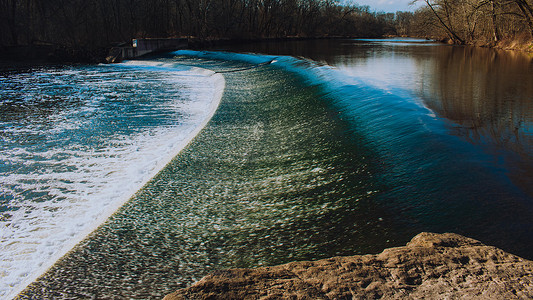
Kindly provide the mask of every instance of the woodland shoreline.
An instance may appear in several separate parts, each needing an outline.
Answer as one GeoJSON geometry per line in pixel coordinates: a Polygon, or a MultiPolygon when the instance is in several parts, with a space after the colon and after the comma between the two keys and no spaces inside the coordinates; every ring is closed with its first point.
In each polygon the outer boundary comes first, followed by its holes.
{"type": "MultiPolygon", "coordinates": [[[[43,45],[17,46],[0,48],[0,68],[24,66],[56,64],[69,64],[86,63],[90,64],[101,63],[105,63],[105,58],[109,52],[110,48],[104,47],[93,49],[88,49],[57,45],[43,45]]],[[[190,39],[188,49],[197,50],[204,50],[219,46],[234,45],[262,42],[278,42],[333,39],[341,39],[362,38],[364,37],[350,37],[298,37],[264,38],[245,38],[223,39],[190,39]]],[[[479,42],[469,43],[464,46],[488,48],[499,50],[533,53],[533,43],[528,41],[510,40],[502,40],[496,43],[485,43],[479,42]]],[[[445,38],[437,41],[444,44],[457,45],[451,39],[445,38]]],[[[424,37],[406,36],[389,35],[384,37],[426,38],[424,37]]]]}

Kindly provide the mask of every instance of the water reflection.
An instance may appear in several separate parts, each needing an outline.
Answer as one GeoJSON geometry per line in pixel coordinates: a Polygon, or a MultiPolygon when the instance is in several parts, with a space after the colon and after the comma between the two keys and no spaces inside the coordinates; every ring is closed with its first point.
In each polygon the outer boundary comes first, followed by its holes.
{"type": "Polygon", "coordinates": [[[518,152],[529,152],[533,143],[533,137],[531,133],[533,118],[532,102],[533,86],[533,78],[523,78],[529,74],[533,74],[533,65],[524,57],[507,55],[484,49],[477,49],[462,47],[444,47],[439,49],[439,55],[435,62],[434,68],[435,72],[428,89],[424,90],[424,100],[433,110],[461,126],[454,132],[473,142],[484,142],[488,138],[495,144],[506,147],[518,152]]]}
{"type": "Polygon", "coordinates": [[[533,180],[533,61],[526,56],[515,53],[465,47],[438,47],[438,54],[433,63],[433,71],[428,84],[422,90],[422,96],[426,104],[439,115],[453,121],[451,133],[473,143],[481,145],[488,151],[512,165],[510,176],[532,195],[533,190],[530,184],[533,180]]]}
{"type": "Polygon", "coordinates": [[[402,40],[342,40],[296,41],[281,43],[258,43],[246,45],[227,47],[223,50],[265,53],[269,54],[301,56],[334,66],[348,75],[396,94],[408,94],[414,101],[418,101],[449,122],[449,133],[483,148],[483,151],[493,155],[497,168],[506,168],[509,177],[527,193],[533,196],[533,58],[525,53],[470,47],[463,47],[443,45],[416,39],[402,40]]]}

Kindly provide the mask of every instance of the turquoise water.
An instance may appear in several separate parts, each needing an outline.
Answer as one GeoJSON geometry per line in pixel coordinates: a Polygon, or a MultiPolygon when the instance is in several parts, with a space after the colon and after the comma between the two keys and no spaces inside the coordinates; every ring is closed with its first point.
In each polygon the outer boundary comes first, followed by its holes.
{"type": "Polygon", "coordinates": [[[210,71],[173,63],[171,70],[145,63],[132,63],[115,66],[73,66],[38,68],[28,71],[5,71],[0,78],[1,130],[0,163],[0,237],[0,298],[6,297],[29,280],[33,280],[106,219],[136,191],[140,188],[186,145],[209,119],[216,108],[224,85],[223,78],[210,71]]]}
{"type": "Polygon", "coordinates": [[[178,52],[140,63],[169,71],[175,63],[216,71],[225,78],[224,95],[213,118],[194,140],[101,226],[23,292],[22,296],[32,298],[158,298],[199,279],[210,271],[231,267],[251,267],[343,255],[377,253],[388,247],[402,245],[420,231],[457,232],[529,258],[533,241],[531,179],[531,90],[528,84],[532,78],[531,67],[518,58],[510,58],[502,54],[468,53],[468,48],[454,48],[416,41],[403,40],[399,43],[367,41],[333,41],[257,44],[227,50],[265,54],[237,54],[226,52],[178,52]],[[486,85],[486,68],[493,70],[500,88],[494,94],[486,85]]]}

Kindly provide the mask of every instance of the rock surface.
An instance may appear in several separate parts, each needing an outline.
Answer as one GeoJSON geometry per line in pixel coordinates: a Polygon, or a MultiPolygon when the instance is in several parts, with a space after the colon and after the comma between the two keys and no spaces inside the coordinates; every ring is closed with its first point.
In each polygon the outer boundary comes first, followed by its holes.
{"type": "Polygon", "coordinates": [[[412,239],[406,246],[387,249],[376,255],[361,255],[346,257],[339,257],[309,262],[294,262],[277,266],[252,269],[234,269],[219,271],[207,276],[192,286],[166,296],[164,300],[191,299],[374,299],[378,298],[399,299],[533,299],[533,262],[521,258],[494,247],[484,245],[478,241],[455,234],[421,233],[412,239]]]}

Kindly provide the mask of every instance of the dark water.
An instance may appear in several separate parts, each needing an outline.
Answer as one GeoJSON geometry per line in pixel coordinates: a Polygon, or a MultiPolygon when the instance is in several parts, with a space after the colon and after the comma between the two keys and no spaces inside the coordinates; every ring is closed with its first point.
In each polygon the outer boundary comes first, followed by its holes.
{"type": "Polygon", "coordinates": [[[314,41],[307,42],[256,44],[226,50],[263,53],[271,55],[238,55],[216,52],[181,52],[157,59],[161,61],[176,61],[217,71],[241,70],[224,74],[226,87],[220,107],[211,121],[189,146],[109,220],[20,295],[29,298],[157,298],[197,280],[212,270],[230,267],[250,267],[342,255],[377,253],[388,247],[402,245],[421,231],[460,233],[531,259],[533,243],[532,147],[533,143],[533,66],[529,58],[487,50],[444,46],[420,42],[314,41]],[[287,55],[306,57],[298,60],[287,55]],[[257,65],[273,60],[271,64],[257,65]]]}

